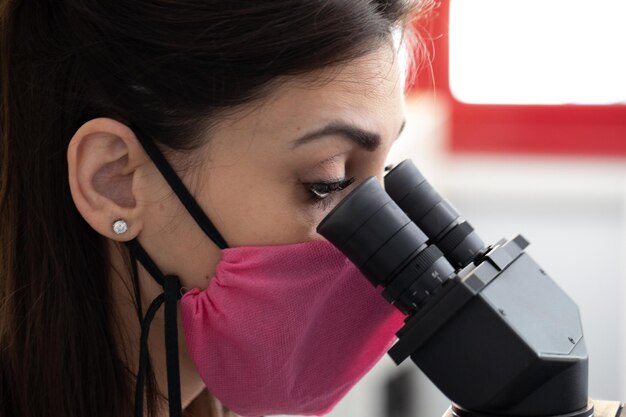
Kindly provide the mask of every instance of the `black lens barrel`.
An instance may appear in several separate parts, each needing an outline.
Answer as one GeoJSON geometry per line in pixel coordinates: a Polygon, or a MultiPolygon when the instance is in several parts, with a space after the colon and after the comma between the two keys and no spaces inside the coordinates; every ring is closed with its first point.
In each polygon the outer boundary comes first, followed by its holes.
{"type": "Polygon", "coordinates": [[[454,269],[445,258],[442,253],[435,245],[431,245],[411,258],[408,264],[402,269],[391,283],[384,290],[382,295],[389,302],[393,304],[403,312],[409,314],[423,306],[430,296],[436,293],[442,286],[447,279],[454,275],[454,269]]]}
{"type": "Polygon", "coordinates": [[[461,220],[459,212],[433,188],[410,160],[404,160],[385,175],[385,189],[392,199],[406,212],[408,216],[429,237],[429,244],[436,244],[455,268],[460,269],[466,266],[485,250],[485,244],[469,223],[461,220]]]}
{"type": "Polygon", "coordinates": [[[329,213],[317,228],[318,232],[334,244],[359,268],[372,284],[384,286],[383,296],[405,314],[410,314],[422,305],[430,295],[434,294],[449,277],[453,275],[454,269],[447,261],[440,250],[433,246],[426,245],[428,238],[383,189],[375,178],[371,177],[357,187],[329,213]]]}

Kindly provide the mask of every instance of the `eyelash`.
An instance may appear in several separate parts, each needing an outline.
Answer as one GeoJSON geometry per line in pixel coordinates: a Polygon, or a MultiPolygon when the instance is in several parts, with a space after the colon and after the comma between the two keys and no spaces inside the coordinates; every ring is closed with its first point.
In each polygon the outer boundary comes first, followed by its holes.
{"type": "Polygon", "coordinates": [[[304,184],[311,199],[322,209],[327,209],[332,202],[332,198],[328,198],[331,194],[342,191],[354,183],[356,177],[351,177],[349,178],[345,178],[335,181],[323,181],[315,183],[306,183],[304,184]]]}

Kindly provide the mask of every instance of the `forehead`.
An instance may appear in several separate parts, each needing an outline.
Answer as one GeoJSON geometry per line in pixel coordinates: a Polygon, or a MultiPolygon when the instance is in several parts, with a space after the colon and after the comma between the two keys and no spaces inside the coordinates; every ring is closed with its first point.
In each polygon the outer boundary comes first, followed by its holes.
{"type": "Polygon", "coordinates": [[[286,141],[292,140],[306,131],[319,128],[331,121],[340,120],[390,136],[396,132],[403,118],[403,96],[404,80],[395,49],[392,45],[383,44],[380,48],[365,56],[333,67],[299,76],[285,77],[263,98],[217,124],[214,131],[218,140],[220,136],[229,136],[229,146],[233,147],[240,143],[248,148],[262,145],[265,151],[284,149],[286,141]]]}
{"type": "Polygon", "coordinates": [[[337,118],[336,111],[361,113],[361,114],[379,110],[383,111],[402,97],[403,84],[396,54],[392,47],[382,47],[372,53],[352,61],[303,76],[286,79],[265,101],[265,112],[308,118],[307,116],[337,118]]]}

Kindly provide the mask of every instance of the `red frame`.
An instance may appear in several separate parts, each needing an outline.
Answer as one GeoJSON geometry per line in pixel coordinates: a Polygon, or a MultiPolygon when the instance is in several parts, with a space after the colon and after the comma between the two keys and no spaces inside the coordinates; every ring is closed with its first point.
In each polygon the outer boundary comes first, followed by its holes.
{"type": "Polygon", "coordinates": [[[439,100],[449,101],[450,139],[447,147],[451,152],[528,153],[622,156],[626,156],[626,105],[486,105],[469,104],[458,101],[451,94],[449,84],[449,51],[448,40],[449,0],[443,0],[427,28],[428,34],[434,38],[433,73],[432,79],[425,65],[415,86],[416,90],[435,89],[439,100]]]}

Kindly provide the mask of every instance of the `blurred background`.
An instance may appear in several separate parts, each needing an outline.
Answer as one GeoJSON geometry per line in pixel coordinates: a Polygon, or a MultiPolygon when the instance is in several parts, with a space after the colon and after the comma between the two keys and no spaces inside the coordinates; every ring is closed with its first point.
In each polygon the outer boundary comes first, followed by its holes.
{"type": "MultiPolygon", "coordinates": [[[[579,305],[590,359],[590,392],[591,398],[626,401],[626,188],[626,6],[625,0],[443,0],[425,30],[430,36],[431,64],[424,63],[407,98],[407,128],[392,150],[389,161],[395,163],[411,157],[430,182],[466,217],[488,244],[521,233],[531,242],[528,252],[579,305]]],[[[409,360],[397,368],[387,356],[332,412],[330,417],[440,417],[449,403],[409,360]]]]}

